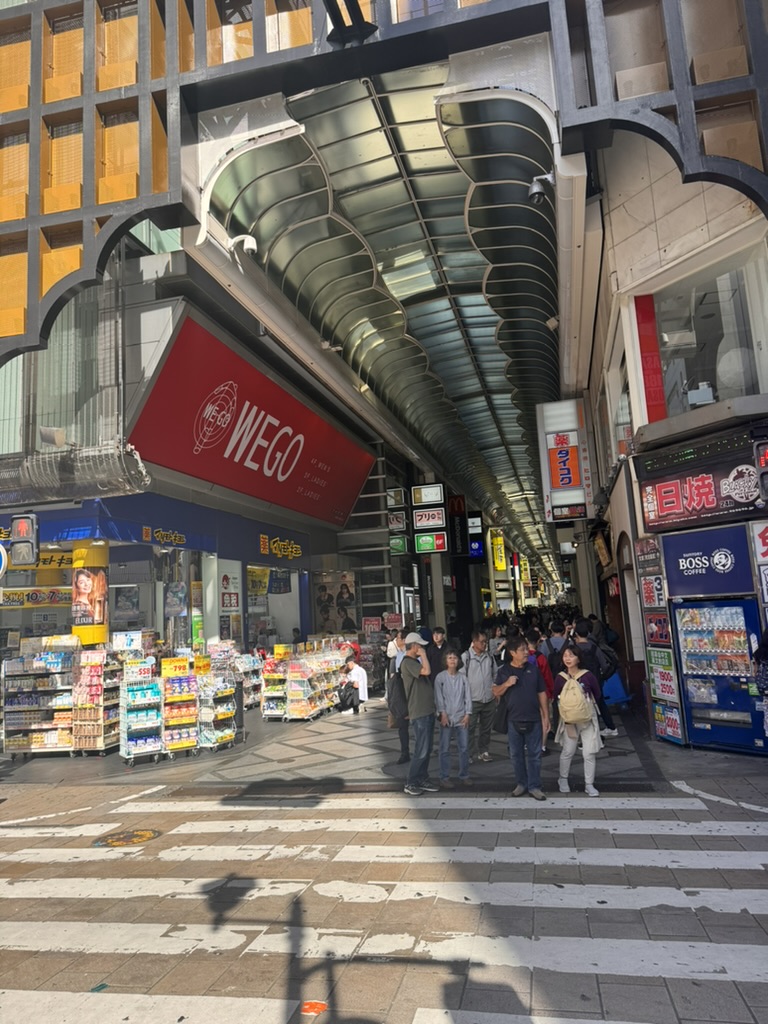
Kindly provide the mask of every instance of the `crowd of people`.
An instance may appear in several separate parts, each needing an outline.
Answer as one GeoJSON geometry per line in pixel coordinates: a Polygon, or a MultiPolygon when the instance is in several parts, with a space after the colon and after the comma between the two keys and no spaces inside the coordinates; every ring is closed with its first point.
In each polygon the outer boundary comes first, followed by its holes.
{"type": "Polygon", "coordinates": [[[388,670],[386,697],[392,726],[398,729],[400,744],[399,764],[409,763],[404,792],[411,795],[473,785],[469,766],[491,761],[490,743],[493,730],[505,734],[514,775],[513,797],[528,794],[537,801],[546,800],[541,781],[541,762],[552,742],[560,746],[558,789],[570,793],[570,772],[574,754],[582,749],[585,793],[592,798],[600,795],[595,785],[596,756],[605,740],[619,735],[603,693],[604,683],[619,669],[614,646],[619,637],[595,615],[585,616],[572,609],[554,611],[545,630],[537,612],[519,620],[502,616],[486,619],[473,630],[465,647],[457,630],[449,636],[445,628],[393,630],[387,648],[388,670]],[[429,778],[429,765],[437,730],[439,780],[429,778]],[[452,778],[451,759],[454,746],[458,762],[457,783],[452,778]]]}

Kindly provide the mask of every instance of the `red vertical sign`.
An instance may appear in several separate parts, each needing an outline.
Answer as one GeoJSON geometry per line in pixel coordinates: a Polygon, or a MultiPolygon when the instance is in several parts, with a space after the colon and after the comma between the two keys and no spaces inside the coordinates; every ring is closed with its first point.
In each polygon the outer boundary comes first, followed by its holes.
{"type": "Polygon", "coordinates": [[[652,423],[666,418],[667,414],[663,375],[653,297],[647,295],[635,297],[635,309],[637,322],[646,406],[648,422],[652,423]]]}

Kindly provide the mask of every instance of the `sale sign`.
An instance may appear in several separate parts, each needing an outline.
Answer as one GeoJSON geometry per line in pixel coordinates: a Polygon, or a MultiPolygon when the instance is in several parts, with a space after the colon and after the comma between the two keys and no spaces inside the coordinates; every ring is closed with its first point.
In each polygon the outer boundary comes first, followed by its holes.
{"type": "Polygon", "coordinates": [[[680,710],[669,705],[653,703],[653,709],[656,737],[681,744],[683,743],[683,737],[680,710]]]}
{"type": "Polygon", "coordinates": [[[651,694],[654,699],[666,701],[676,705],[680,704],[679,690],[676,678],[672,651],[652,648],[647,648],[647,655],[651,694]]]}

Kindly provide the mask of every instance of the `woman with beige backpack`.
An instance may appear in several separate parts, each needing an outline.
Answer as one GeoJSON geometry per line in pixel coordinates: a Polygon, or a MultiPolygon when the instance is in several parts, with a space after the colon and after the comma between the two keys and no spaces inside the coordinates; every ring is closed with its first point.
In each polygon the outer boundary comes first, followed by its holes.
{"type": "Polygon", "coordinates": [[[560,758],[558,786],[561,793],[571,792],[568,778],[573,757],[580,740],[584,763],[585,793],[591,797],[598,797],[599,791],[594,787],[596,754],[604,746],[599,730],[597,712],[597,702],[600,698],[600,689],[598,681],[592,673],[582,667],[581,653],[577,644],[569,643],[562,648],[563,669],[555,678],[555,697],[558,701],[559,719],[556,742],[563,744],[560,758]]]}

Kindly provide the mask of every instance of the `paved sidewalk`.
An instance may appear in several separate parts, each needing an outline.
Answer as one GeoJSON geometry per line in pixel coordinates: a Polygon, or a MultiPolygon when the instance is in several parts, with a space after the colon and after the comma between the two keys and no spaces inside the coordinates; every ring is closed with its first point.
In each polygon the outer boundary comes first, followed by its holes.
{"type": "MultiPolygon", "coordinates": [[[[374,697],[359,716],[326,715],[309,722],[264,722],[256,709],[246,713],[246,741],[230,749],[156,764],[141,761],[128,769],[115,753],[103,758],[46,756],[14,761],[0,754],[0,782],[85,785],[102,782],[112,785],[135,781],[143,785],[248,786],[262,791],[343,792],[352,789],[398,791],[405,782],[408,765],[397,765],[399,750],[397,731],[387,729],[385,704],[374,697]]],[[[768,758],[685,749],[649,738],[646,720],[641,713],[616,714],[620,736],[605,740],[605,747],[598,756],[596,784],[601,793],[678,793],[675,783],[728,800],[768,806],[768,758]]],[[[492,763],[475,763],[470,771],[477,792],[508,793],[512,787],[512,773],[503,736],[492,736],[492,763]]],[[[552,744],[551,753],[543,759],[543,789],[550,794],[557,790],[559,747],[552,744]]],[[[571,767],[572,789],[579,790],[584,779],[578,752],[571,767]]],[[[431,774],[438,775],[435,762],[431,774]]]]}

